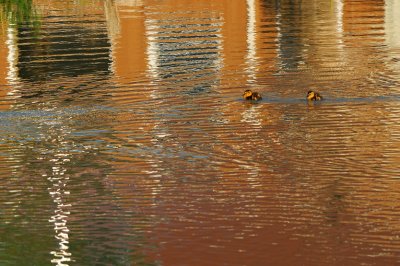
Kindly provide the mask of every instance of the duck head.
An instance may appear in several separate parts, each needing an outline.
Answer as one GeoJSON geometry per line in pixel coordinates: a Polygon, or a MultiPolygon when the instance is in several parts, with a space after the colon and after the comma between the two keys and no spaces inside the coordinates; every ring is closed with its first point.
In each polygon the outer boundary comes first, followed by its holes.
{"type": "Polygon", "coordinates": [[[315,92],[311,90],[307,92],[307,100],[313,100],[313,99],[315,96],[315,92]]]}
{"type": "Polygon", "coordinates": [[[253,92],[250,90],[245,90],[243,94],[244,95],[242,95],[245,100],[249,100],[252,99],[253,92]]]}
{"type": "Polygon", "coordinates": [[[307,92],[307,100],[312,100],[317,101],[322,100],[322,96],[320,96],[320,94],[311,90],[307,92]]]}

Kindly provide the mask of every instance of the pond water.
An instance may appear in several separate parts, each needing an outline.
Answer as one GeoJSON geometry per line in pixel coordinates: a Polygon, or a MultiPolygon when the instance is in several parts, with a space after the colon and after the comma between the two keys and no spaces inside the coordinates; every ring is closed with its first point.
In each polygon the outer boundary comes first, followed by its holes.
{"type": "Polygon", "coordinates": [[[128,0],[54,1],[34,0],[24,7],[12,3],[19,1],[3,0],[0,4],[0,265],[398,265],[400,259],[400,0],[308,0],[300,1],[278,0],[217,1],[209,0],[128,0]],[[256,103],[245,102],[240,98],[245,88],[259,91],[264,99],[256,103]],[[304,98],[311,87],[324,96],[322,102],[308,103],[304,98]]]}

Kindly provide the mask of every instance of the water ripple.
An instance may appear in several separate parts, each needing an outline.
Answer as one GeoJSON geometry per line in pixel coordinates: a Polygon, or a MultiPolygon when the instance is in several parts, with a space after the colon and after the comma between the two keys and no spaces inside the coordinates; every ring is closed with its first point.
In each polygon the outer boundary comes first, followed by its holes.
{"type": "MultiPolygon", "coordinates": [[[[400,106],[398,41],[399,9],[395,1],[301,1],[207,1],[105,1],[37,1],[19,21],[2,21],[8,16],[1,16],[0,39],[0,104],[0,184],[4,189],[0,191],[0,265],[264,265],[395,265],[399,263],[399,190],[400,106]],[[243,100],[240,96],[245,89],[260,91],[263,101],[253,103],[243,100]],[[320,102],[306,102],[305,97],[310,88],[319,91],[325,99],[320,102]]],[[[15,14],[0,4],[0,14],[15,14]]]]}

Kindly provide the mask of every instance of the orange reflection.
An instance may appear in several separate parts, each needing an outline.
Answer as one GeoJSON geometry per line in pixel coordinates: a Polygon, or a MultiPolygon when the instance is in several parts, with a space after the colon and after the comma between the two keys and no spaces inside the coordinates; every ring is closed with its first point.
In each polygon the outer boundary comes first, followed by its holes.
{"type": "Polygon", "coordinates": [[[222,35],[223,43],[222,55],[223,61],[222,60],[223,67],[221,71],[221,88],[232,87],[245,87],[247,83],[246,60],[248,47],[247,46],[247,10],[246,1],[238,1],[234,4],[228,0],[224,0],[220,11],[223,17],[222,35]],[[234,74],[234,82],[232,82],[233,78],[234,74]]]}
{"type": "MultiPolygon", "coordinates": [[[[112,69],[116,86],[107,91],[107,103],[117,110],[113,115],[99,116],[95,123],[87,123],[92,127],[113,128],[100,139],[113,148],[103,147],[102,157],[95,155],[92,160],[105,160],[112,170],[104,179],[118,204],[120,214],[139,214],[146,218],[141,228],[158,246],[149,256],[167,265],[176,265],[184,262],[191,265],[262,264],[282,265],[307,264],[308,253],[319,253],[322,242],[328,257],[333,256],[338,247],[349,247],[361,232],[350,226],[338,229],[345,216],[357,217],[360,206],[373,205],[370,199],[381,200],[386,208],[396,207],[396,186],[380,189],[382,193],[367,197],[364,191],[374,191],[377,182],[360,178],[364,170],[357,162],[370,160],[371,165],[379,165],[379,160],[388,154],[388,147],[397,151],[396,135],[384,121],[396,110],[396,105],[378,104],[369,110],[331,103],[308,106],[302,102],[284,102],[284,94],[292,89],[291,84],[305,87],[304,80],[314,82],[314,76],[325,78],[330,85],[338,76],[325,77],[323,72],[343,61],[352,67],[361,67],[372,51],[345,50],[345,45],[354,48],[359,45],[354,38],[344,35],[350,32],[363,36],[370,32],[366,26],[359,27],[352,24],[354,14],[372,9],[374,15],[366,20],[378,28],[382,25],[382,6],[376,7],[369,3],[333,1],[320,4],[280,1],[280,5],[259,0],[237,1],[186,0],[162,1],[122,1],[105,1],[104,5],[95,5],[93,13],[104,12],[112,51],[112,69]],[[278,92],[278,104],[266,101],[254,104],[238,100],[243,90],[248,87],[267,93],[278,92]],[[197,42],[213,43],[204,48],[213,55],[191,55],[187,46],[180,50],[173,46],[192,44],[197,42]],[[191,78],[194,70],[203,74],[211,69],[212,77],[199,75],[195,83],[191,78]],[[194,56],[181,64],[175,57],[194,56]],[[177,71],[177,79],[169,79],[170,69],[177,71]],[[188,70],[184,65],[196,61],[196,68],[188,70]],[[318,25],[322,9],[326,21],[318,25]],[[377,121],[369,131],[363,125],[369,125],[370,121],[377,121]],[[390,192],[391,199],[386,199],[382,191],[390,192]],[[387,148],[379,138],[390,140],[387,148]],[[321,226],[315,238],[314,226],[321,226]],[[285,87],[278,82],[294,82],[285,87]],[[335,156],[339,152],[349,152],[343,156],[335,156]],[[197,85],[200,91],[191,91],[197,85]],[[343,234],[337,237],[336,230],[343,234]]],[[[370,217],[355,221],[384,231],[381,217],[370,217]]],[[[77,83],[85,83],[93,77],[83,75],[73,79],[70,90],[77,83]]],[[[377,168],[369,169],[371,175],[380,175],[380,171],[395,171],[377,168]]],[[[55,177],[68,169],[53,168],[55,177]]],[[[133,224],[138,221],[137,215],[128,215],[133,224]]],[[[57,132],[56,137],[68,136],[70,132],[57,132]]],[[[358,74],[363,78],[370,69],[366,68],[358,74]]],[[[352,73],[344,73],[345,78],[353,78],[352,73]]],[[[379,38],[373,38],[373,44],[381,43],[379,38]]],[[[393,221],[390,227],[395,229],[399,226],[393,221]]],[[[399,161],[398,155],[392,155],[392,160],[399,161]]],[[[52,3],[37,1],[45,6],[52,3]]]]}
{"type": "Polygon", "coordinates": [[[109,31],[111,36],[114,74],[118,78],[118,82],[127,83],[131,80],[142,79],[145,75],[147,71],[147,58],[146,53],[147,49],[145,16],[143,16],[144,8],[136,1],[132,2],[128,1],[106,1],[105,4],[106,8],[105,9],[109,31]]]}
{"type": "MultiPolygon", "coordinates": [[[[154,36],[167,35],[171,25],[176,27],[185,45],[185,38],[195,34],[185,29],[197,23],[194,27],[203,30],[207,22],[215,34],[217,53],[221,67],[215,67],[219,81],[218,92],[225,96],[234,95],[241,95],[243,88],[257,82],[258,77],[263,77],[262,70],[275,70],[276,45],[274,41],[277,35],[276,29],[259,34],[259,28],[262,24],[261,15],[265,13],[271,18],[275,17],[275,6],[263,6],[261,1],[216,2],[208,0],[196,1],[175,0],[164,3],[148,1],[145,8],[140,2],[118,1],[106,8],[107,17],[112,18],[112,33],[114,68],[117,83],[123,84],[120,94],[129,88],[131,101],[137,106],[146,101],[148,106],[155,104],[154,111],[140,114],[140,112],[119,114],[114,129],[119,133],[114,136],[126,143],[127,151],[136,154],[140,151],[141,157],[131,157],[117,153],[112,155],[118,162],[113,163],[113,172],[109,177],[114,192],[124,199],[121,203],[123,207],[148,216],[154,216],[154,212],[162,216],[174,205],[168,205],[169,196],[181,194],[180,188],[175,183],[175,179],[186,178],[189,172],[202,172],[196,164],[176,162],[177,158],[167,156],[169,151],[176,151],[177,146],[198,141],[200,137],[191,132],[197,125],[179,125],[181,118],[160,119],[156,117],[161,113],[176,112],[174,108],[163,110],[166,101],[175,99],[163,99],[163,84],[151,88],[133,87],[126,82],[137,79],[146,80],[149,72],[151,77],[158,78],[168,70],[163,69],[159,61],[167,55],[154,36]],[[165,157],[150,153],[155,147],[166,153],[165,157]],[[133,183],[138,185],[139,190],[126,186],[133,183]],[[268,49],[268,54],[260,54],[261,48],[268,49]],[[156,101],[151,97],[154,91],[159,91],[155,97],[156,101]],[[136,146],[135,139],[140,139],[140,146],[136,146]],[[181,22],[187,20],[188,26],[181,22]],[[265,39],[270,42],[264,44],[265,39]],[[165,200],[166,204],[159,204],[165,200]]],[[[239,156],[236,160],[208,166],[218,174],[219,187],[215,193],[221,193],[223,202],[227,196],[239,200],[240,194],[224,193],[224,187],[236,182],[250,190],[257,186],[258,175],[269,171],[269,166],[261,162],[253,162],[249,164],[248,151],[243,146],[272,145],[279,149],[281,145],[278,135],[272,131],[266,131],[254,137],[254,132],[280,118],[277,109],[262,105],[247,105],[243,102],[227,101],[220,110],[215,110],[214,119],[226,120],[228,130],[213,131],[214,123],[210,121],[202,121],[200,126],[211,129],[205,132],[213,141],[212,147],[215,154],[224,154],[228,158],[239,156]],[[242,172],[243,176],[232,175],[233,172],[242,172]],[[238,136],[232,137],[233,132],[237,132],[238,136]]],[[[174,226],[184,228],[191,225],[181,221],[172,220],[167,229],[155,219],[150,237],[156,237],[162,242],[172,239],[192,239],[191,230],[171,231],[174,226]],[[163,230],[169,230],[168,236],[164,236],[163,230]]],[[[173,265],[182,257],[174,255],[183,247],[176,245],[167,245],[162,247],[159,254],[163,262],[173,265]]],[[[189,121],[203,113],[208,113],[207,106],[212,104],[213,98],[208,97],[194,108],[185,110],[181,115],[189,121]]],[[[187,200],[194,204],[190,207],[183,206],[179,211],[190,216],[190,208],[206,210],[212,208],[212,204],[192,202],[194,199],[189,192],[187,200]]],[[[192,241],[186,252],[193,254],[203,247],[208,240],[199,238],[192,241]]],[[[245,230],[246,224],[232,222],[232,227],[241,232],[245,230]]],[[[116,93],[113,99],[116,103],[123,102],[122,97],[116,93]]],[[[173,88],[178,97],[181,87],[173,88]]],[[[217,213],[222,217],[226,213],[222,209],[217,213]]],[[[232,260],[241,259],[241,256],[232,256],[232,260]]],[[[210,162],[218,161],[218,158],[210,158],[210,162]]],[[[221,252],[217,262],[225,256],[221,252]]],[[[220,222],[215,222],[214,227],[220,226],[220,222]]],[[[212,233],[212,229],[202,233],[212,233]]],[[[201,152],[194,148],[194,153],[201,152]]],[[[201,191],[206,188],[198,187],[201,191]]],[[[194,263],[199,259],[193,258],[194,263]]],[[[210,60],[211,64],[218,64],[210,60]]],[[[187,85],[193,86],[194,82],[187,85]]]]}

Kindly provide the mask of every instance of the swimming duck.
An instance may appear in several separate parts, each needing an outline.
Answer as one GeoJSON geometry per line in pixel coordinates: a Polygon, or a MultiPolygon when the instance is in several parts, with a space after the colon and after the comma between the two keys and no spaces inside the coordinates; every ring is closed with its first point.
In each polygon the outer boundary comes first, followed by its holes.
{"type": "Polygon", "coordinates": [[[253,92],[250,90],[245,90],[243,94],[243,98],[246,100],[249,100],[258,101],[262,99],[261,95],[257,92],[253,92]]]}
{"type": "Polygon", "coordinates": [[[314,101],[318,101],[323,99],[321,95],[317,92],[315,92],[311,90],[307,92],[307,100],[314,101]]]}
{"type": "Polygon", "coordinates": [[[245,90],[243,94],[244,95],[242,95],[245,100],[251,100],[253,92],[250,90],[245,90]]]}
{"type": "Polygon", "coordinates": [[[258,101],[262,99],[262,96],[257,92],[253,92],[252,94],[252,98],[251,99],[255,101],[258,101]]]}

